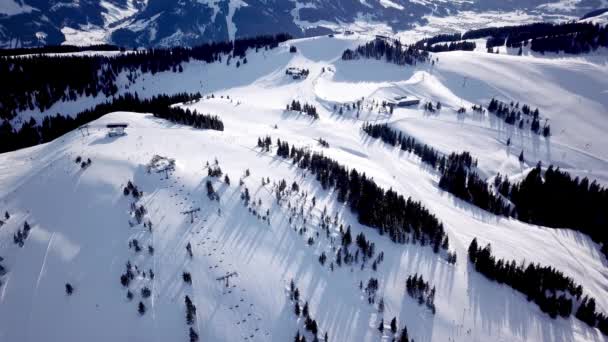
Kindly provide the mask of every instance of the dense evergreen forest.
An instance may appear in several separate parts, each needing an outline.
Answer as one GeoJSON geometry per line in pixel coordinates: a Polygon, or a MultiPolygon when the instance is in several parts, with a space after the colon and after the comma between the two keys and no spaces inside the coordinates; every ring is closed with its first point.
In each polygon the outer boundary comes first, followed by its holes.
{"type": "Polygon", "coordinates": [[[582,321],[592,327],[597,327],[604,335],[608,335],[608,316],[595,310],[595,300],[587,296],[583,297],[583,289],[581,285],[576,284],[572,278],[566,276],[561,272],[551,267],[534,264],[518,263],[514,260],[496,259],[492,254],[490,243],[483,248],[478,245],[477,239],[473,239],[468,250],[469,261],[473,263],[476,270],[491,280],[505,284],[527,296],[528,301],[534,301],[542,311],[555,318],[559,315],[567,319],[575,309],[575,316],[582,321]]]}
{"type": "Polygon", "coordinates": [[[467,51],[473,51],[476,47],[476,42],[471,42],[464,41],[460,42],[454,42],[443,44],[437,44],[423,48],[427,51],[436,53],[439,52],[454,51],[458,50],[467,51]]]}
{"type": "Polygon", "coordinates": [[[376,59],[378,60],[383,59],[388,62],[399,65],[415,65],[419,62],[425,62],[428,60],[429,56],[428,52],[419,49],[414,46],[403,45],[397,40],[392,40],[376,39],[363,45],[359,46],[354,50],[348,49],[343,52],[342,60],[355,60],[361,58],[376,59]]]}
{"type": "Polygon", "coordinates": [[[477,163],[467,151],[459,154],[453,153],[449,155],[443,155],[434,148],[419,142],[414,138],[393,129],[386,124],[369,124],[365,123],[362,128],[365,133],[390,145],[399,147],[403,151],[411,152],[420,157],[422,162],[441,172],[439,183],[440,188],[451,193],[457,197],[495,214],[502,215],[508,215],[510,211],[508,205],[504,203],[500,197],[493,194],[490,190],[487,183],[474,170],[477,163]]]}
{"type": "Polygon", "coordinates": [[[548,167],[543,174],[540,162],[520,183],[511,184],[507,178],[503,179],[500,175],[494,180],[498,191],[515,205],[515,216],[522,221],[549,227],[574,229],[588,235],[595,241],[602,244],[602,251],[608,259],[608,211],[608,189],[602,187],[595,181],[590,181],[587,177],[580,179],[552,166],[548,167]]]}
{"type": "Polygon", "coordinates": [[[191,101],[200,98],[200,94],[180,94],[171,96],[159,95],[149,99],[141,99],[136,95],[126,94],[82,112],[73,117],[59,115],[45,117],[42,123],[38,124],[33,118],[16,131],[6,119],[0,126],[0,153],[48,142],[85,124],[99,118],[108,113],[116,111],[128,111],[144,113],[152,113],[157,117],[173,122],[191,126],[196,128],[211,129],[222,131],[224,127],[222,121],[216,116],[204,115],[170,106],[175,103],[191,101]]]}
{"type": "Polygon", "coordinates": [[[461,41],[463,39],[462,34],[458,33],[452,34],[441,34],[431,37],[422,39],[415,43],[415,46],[420,49],[424,49],[437,43],[445,43],[461,41]]]}
{"type": "MultiPolygon", "coordinates": [[[[350,209],[358,215],[358,219],[361,224],[376,228],[381,235],[388,234],[392,241],[400,243],[413,242],[418,242],[422,245],[431,245],[435,253],[439,253],[441,249],[447,252],[449,245],[448,237],[444,230],[443,224],[420,203],[409,198],[405,198],[391,189],[385,190],[378,186],[373,180],[353,169],[349,170],[344,166],[320,153],[312,152],[303,148],[298,148],[285,142],[278,141],[277,156],[292,160],[293,164],[312,173],[320,183],[324,189],[334,189],[337,195],[337,200],[342,203],[347,203],[350,209]]],[[[448,260],[455,260],[455,257],[447,253],[448,260]]]]}
{"type": "Polygon", "coordinates": [[[532,51],[544,53],[549,52],[564,52],[574,54],[587,53],[595,50],[600,47],[608,47],[608,26],[590,23],[571,22],[557,24],[549,23],[537,23],[515,26],[492,27],[467,31],[463,34],[444,34],[418,41],[415,45],[420,48],[428,47],[441,42],[445,43],[484,38],[488,38],[486,46],[489,51],[494,47],[506,45],[511,48],[520,48],[529,44],[532,51]]]}
{"type": "Polygon", "coordinates": [[[454,34],[443,34],[428,38],[423,39],[415,43],[414,46],[419,49],[431,52],[440,52],[462,50],[467,51],[471,51],[475,50],[476,46],[475,42],[462,41],[462,36],[459,32],[454,34]],[[437,43],[445,43],[443,44],[435,44],[437,43]]]}
{"type": "Polygon", "coordinates": [[[114,45],[108,44],[99,44],[97,45],[80,46],[66,45],[49,45],[40,47],[24,48],[18,48],[0,49],[0,57],[9,56],[14,56],[30,54],[60,53],[71,53],[89,51],[124,51],[124,49],[114,45]]]}
{"type": "Polygon", "coordinates": [[[495,180],[494,185],[496,192],[492,191],[490,185],[475,172],[476,162],[468,152],[453,153],[448,156],[442,154],[430,146],[419,143],[415,139],[395,130],[384,124],[364,124],[362,128],[368,135],[390,145],[398,147],[404,151],[411,152],[420,157],[422,161],[440,172],[439,187],[472,204],[493,214],[516,218],[524,222],[555,228],[567,228],[582,232],[601,245],[601,251],[608,259],[608,232],[605,228],[608,224],[608,190],[586,178],[574,178],[565,172],[550,166],[543,175],[540,163],[520,183],[511,184],[508,179],[498,175],[495,180]]]}
{"type": "Polygon", "coordinates": [[[252,38],[238,39],[233,42],[210,43],[191,48],[177,47],[166,49],[156,49],[144,50],[112,56],[55,56],[41,55],[22,57],[0,57],[0,119],[11,120],[18,112],[30,109],[48,110],[57,101],[72,101],[81,96],[95,96],[102,94],[109,97],[117,94],[119,89],[116,83],[117,76],[122,72],[127,72],[129,80],[134,81],[138,73],[156,73],[165,71],[182,72],[182,63],[192,60],[198,60],[210,63],[221,60],[223,55],[243,58],[248,48],[261,49],[271,49],[291,37],[284,34],[272,36],[263,36],[252,38]]]}

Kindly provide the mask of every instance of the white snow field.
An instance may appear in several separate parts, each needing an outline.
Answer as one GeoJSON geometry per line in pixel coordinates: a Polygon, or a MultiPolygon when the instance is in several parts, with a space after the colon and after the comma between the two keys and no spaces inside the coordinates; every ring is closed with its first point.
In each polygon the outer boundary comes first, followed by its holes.
{"type": "MultiPolygon", "coordinates": [[[[365,41],[366,37],[352,38],[337,36],[288,41],[275,50],[249,53],[247,65],[188,63],[181,74],[142,75],[135,84],[127,85],[126,76],[121,92],[137,91],[140,96],[187,91],[212,95],[184,107],[220,116],[225,125],[225,131],[199,130],[154,118],[152,114],[113,112],[91,123],[88,136],[75,131],[46,144],[0,155],[0,215],[7,211],[12,215],[0,229],[0,254],[8,273],[0,279],[0,341],[188,341],[184,295],[188,295],[198,309],[194,326],[202,341],[290,341],[298,330],[304,334],[302,317],[297,321],[288,291],[291,278],[299,289],[302,302],[306,300],[323,336],[326,331],[330,341],[391,341],[388,322],[396,315],[400,330],[404,324],[415,341],[603,341],[607,338],[575,318],[551,318],[512,288],[488,280],[468,265],[466,251],[474,236],[484,245],[489,242],[498,257],[552,266],[570,276],[597,300],[598,309],[608,312],[608,267],[595,242],[573,230],[544,228],[492,215],[468,204],[437,188],[439,175],[422,164],[419,159],[368,137],[359,130],[364,121],[386,122],[445,152],[468,150],[479,159],[480,170],[489,178],[499,172],[516,179],[539,161],[556,164],[574,174],[608,183],[608,64],[605,59],[561,56],[548,57],[495,55],[478,52],[447,52],[433,55],[440,60],[433,66],[401,67],[374,60],[341,61],[342,52],[365,41]],[[310,175],[284,160],[256,147],[257,138],[267,135],[325,153],[342,164],[372,176],[377,183],[421,202],[444,223],[458,261],[452,266],[428,246],[395,244],[372,229],[358,224],[355,216],[310,175]],[[324,206],[337,223],[352,226],[353,236],[363,231],[385,255],[376,272],[359,264],[329,270],[332,244],[318,225],[324,206]],[[489,114],[455,113],[460,106],[487,105],[491,97],[538,106],[542,117],[548,118],[554,135],[547,139],[506,124],[489,114]],[[368,105],[398,95],[409,95],[444,104],[441,111],[430,115],[420,108],[396,109],[392,116],[368,105]],[[416,272],[436,287],[436,315],[405,294],[405,279],[416,272]],[[132,197],[122,195],[129,179],[145,194],[138,202],[147,208],[146,220],[153,223],[152,233],[141,225],[129,226],[132,197]],[[358,283],[376,276],[385,305],[384,314],[369,304],[358,283]],[[272,189],[282,178],[309,194],[307,201],[295,195],[279,205],[272,189]],[[176,168],[166,180],[164,173],[146,173],[146,166],[154,155],[175,159],[176,168]],[[290,225],[288,204],[310,208],[312,195],[317,197],[303,234],[293,229],[305,226],[299,218],[290,225]],[[119,280],[128,260],[148,275],[138,274],[129,287],[135,296],[130,302],[119,280]],[[317,120],[285,110],[286,104],[294,99],[316,105],[321,118],[317,120]],[[363,98],[365,107],[359,117],[348,111],[340,116],[332,106],[363,98]],[[240,198],[246,186],[261,216],[270,211],[269,223],[250,213],[240,198]],[[107,138],[105,125],[114,122],[128,122],[127,136],[107,138]],[[26,221],[33,227],[22,249],[13,242],[13,235],[26,221]],[[207,176],[206,163],[214,164],[216,158],[231,184],[207,176]],[[284,74],[288,66],[309,68],[308,79],[296,82],[284,74]],[[221,199],[213,202],[207,198],[206,180],[211,180],[221,199]],[[217,278],[231,272],[237,272],[227,289],[217,278]],[[93,162],[84,170],[74,160],[78,155],[93,162]],[[181,280],[183,271],[192,273],[192,286],[181,280]],[[143,249],[139,254],[128,243],[135,238],[143,249]],[[153,291],[149,299],[139,295],[144,285],[153,291]],[[193,220],[181,212],[200,207],[193,220]],[[330,257],[324,267],[317,260],[323,251],[330,257]],[[142,317],[136,310],[140,300],[148,309],[142,317]],[[382,317],[387,325],[383,335],[376,329],[382,317]],[[74,285],[74,295],[65,295],[65,283],[74,285]],[[523,148],[527,162],[520,165],[517,157],[523,148]],[[315,140],[324,138],[331,146],[323,149],[315,140]],[[296,45],[299,53],[289,54],[289,45],[296,45]],[[270,184],[262,186],[261,178],[270,177],[270,184]],[[185,249],[191,243],[193,258],[185,249]]],[[[48,113],[73,113],[105,99],[93,98],[58,104],[45,113],[22,113],[39,118],[48,113]]],[[[339,237],[338,228],[332,225],[332,237],[339,237]]]]}

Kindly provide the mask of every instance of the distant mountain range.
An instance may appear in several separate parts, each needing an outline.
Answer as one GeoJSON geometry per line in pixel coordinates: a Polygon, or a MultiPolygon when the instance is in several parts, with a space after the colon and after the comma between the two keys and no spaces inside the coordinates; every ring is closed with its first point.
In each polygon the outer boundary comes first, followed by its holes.
{"type": "Polygon", "coordinates": [[[161,0],[1,0],[0,5],[0,47],[26,47],[44,44],[60,44],[66,42],[80,44],[103,43],[109,42],[128,47],[153,46],[191,45],[208,42],[269,33],[285,32],[297,37],[340,31],[351,24],[384,24],[388,30],[404,30],[417,23],[424,23],[426,15],[445,16],[452,15],[460,11],[507,11],[518,10],[534,13],[551,13],[581,16],[602,6],[603,0],[475,0],[471,1],[407,0],[179,0],[172,1],[161,0]]]}

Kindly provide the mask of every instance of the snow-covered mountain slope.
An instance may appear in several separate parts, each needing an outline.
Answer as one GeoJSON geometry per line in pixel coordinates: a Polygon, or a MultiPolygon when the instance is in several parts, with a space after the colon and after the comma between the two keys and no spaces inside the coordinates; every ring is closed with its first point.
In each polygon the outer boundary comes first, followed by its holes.
{"type": "Polygon", "coordinates": [[[485,13],[494,17],[498,20],[507,13],[519,12],[548,20],[566,16],[572,19],[606,5],[602,0],[588,0],[566,1],[559,0],[471,1],[401,0],[371,0],[361,1],[339,0],[292,1],[278,0],[186,0],[176,1],[154,0],[59,0],[55,1],[37,0],[8,0],[0,3],[0,46],[7,47],[37,46],[41,43],[56,44],[63,42],[76,45],[112,42],[130,47],[141,46],[193,45],[214,40],[224,41],[236,37],[248,37],[265,33],[289,33],[296,37],[315,35],[334,31],[341,32],[347,29],[355,30],[362,27],[367,30],[371,27],[381,31],[401,31],[430,21],[429,17],[447,18],[462,13],[485,13]]]}
{"type": "Polygon", "coordinates": [[[608,24],[608,8],[604,8],[593,12],[586,15],[580,20],[583,22],[589,22],[596,23],[601,25],[605,25],[608,24]]]}
{"type": "MultiPolygon", "coordinates": [[[[323,335],[327,330],[330,341],[378,341],[381,337],[377,327],[382,317],[387,325],[382,340],[389,340],[388,322],[394,315],[416,341],[602,341],[606,338],[577,319],[551,319],[524,296],[477,273],[466,261],[467,246],[475,236],[483,244],[490,242],[497,257],[552,266],[577,280],[597,301],[598,309],[608,312],[607,263],[589,237],[567,229],[548,229],[488,214],[438,189],[438,174],[424,166],[417,157],[393,149],[362,134],[360,128],[364,121],[384,121],[445,152],[468,150],[479,159],[479,168],[489,176],[499,172],[517,178],[538,160],[566,167],[569,171],[608,183],[607,96],[607,63],[585,58],[546,59],[468,52],[439,53],[434,66],[402,67],[371,60],[341,61],[341,52],[369,38],[336,36],[292,40],[271,51],[249,52],[247,65],[187,63],[183,73],[145,75],[127,89],[145,96],[160,92],[200,91],[213,97],[180,106],[220,116],[226,126],[223,132],[192,129],[139,113],[113,112],[89,124],[89,135],[76,131],[43,145],[0,155],[0,213],[9,212],[11,216],[0,229],[0,255],[8,271],[0,288],[0,339],[8,341],[150,341],[188,341],[184,296],[189,295],[198,310],[194,326],[202,341],[285,341],[304,331],[302,319],[296,320],[288,289],[293,278],[303,301],[307,301],[323,335]],[[256,148],[257,139],[267,135],[318,151],[373,178],[378,184],[420,201],[443,222],[459,261],[451,266],[428,246],[393,244],[388,237],[360,225],[347,207],[337,203],[335,193],[324,191],[314,177],[271,153],[256,148]],[[549,140],[513,128],[487,114],[456,114],[462,105],[485,104],[494,96],[539,107],[543,117],[549,117],[554,134],[549,140]],[[328,268],[317,261],[322,252],[332,256],[332,237],[339,240],[339,224],[352,225],[353,235],[363,232],[385,256],[375,272],[370,265],[328,268]],[[431,116],[420,108],[396,109],[391,116],[368,106],[373,102],[405,94],[444,104],[441,111],[431,116]],[[405,294],[405,279],[416,272],[436,287],[435,315],[405,294]],[[132,197],[122,193],[129,179],[144,193],[138,203],[148,209],[145,220],[153,223],[152,232],[140,225],[129,226],[132,197]],[[386,307],[381,314],[370,304],[358,285],[375,276],[386,307]],[[294,194],[278,205],[272,188],[282,180],[297,183],[307,199],[294,194]],[[175,169],[166,180],[164,173],[146,172],[146,166],[155,155],[175,159],[175,169]],[[317,120],[285,110],[285,105],[294,99],[316,105],[321,117],[317,120]],[[130,285],[135,298],[130,302],[120,281],[127,260],[147,275],[138,274],[130,285]],[[363,98],[365,108],[357,118],[355,112],[336,113],[332,107],[363,98]],[[268,223],[252,214],[243,204],[240,193],[247,187],[261,217],[269,210],[268,223]],[[106,123],[128,122],[127,136],[110,138],[106,134],[106,123]],[[13,243],[13,235],[27,221],[33,227],[22,249],[13,243]],[[310,69],[309,78],[296,82],[284,74],[289,65],[310,69]],[[328,238],[318,222],[326,206],[329,217],[338,219],[328,238]],[[232,182],[209,177],[205,165],[216,161],[232,182]],[[305,204],[307,222],[292,220],[288,204],[295,208],[305,204]],[[221,200],[209,200],[205,183],[210,180],[221,200]],[[216,278],[235,272],[228,288],[216,278]],[[73,161],[79,156],[93,162],[85,169],[73,161]],[[516,157],[523,148],[529,162],[521,166],[516,157]],[[192,273],[192,286],[181,280],[183,271],[192,273]],[[66,296],[64,286],[68,282],[75,286],[74,295],[66,296]],[[128,245],[135,238],[143,249],[138,253],[128,245]],[[139,300],[148,308],[142,317],[136,310],[139,300]],[[139,295],[144,286],[153,292],[149,299],[139,295]],[[194,220],[182,213],[199,207],[194,220]],[[317,138],[326,139],[330,148],[318,146],[317,138]],[[295,45],[299,53],[289,54],[290,45],[295,45]],[[261,179],[269,177],[270,184],[262,185],[261,179]],[[191,243],[193,258],[185,249],[191,243]],[[512,136],[511,148],[503,143],[512,136]],[[311,210],[311,197],[318,199],[311,210]]],[[[87,99],[54,107],[48,113],[73,111],[104,99],[87,99]]]]}

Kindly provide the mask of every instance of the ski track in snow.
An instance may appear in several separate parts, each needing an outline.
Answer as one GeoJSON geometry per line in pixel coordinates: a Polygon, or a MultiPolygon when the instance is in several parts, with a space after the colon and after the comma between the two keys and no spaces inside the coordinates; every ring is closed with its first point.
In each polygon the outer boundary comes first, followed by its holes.
{"type": "Polygon", "coordinates": [[[45,269],[47,258],[56,232],[52,232],[47,245],[47,246],[42,262],[41,266],[33,293],[30,310],[30,318],[28,321],[28,326],[27,331],[30,332],[34,329],[35,322],[32,322],[32,316],[33,308],[38,296],[38,290],[42,277],[45,272],[45,269]]]}

